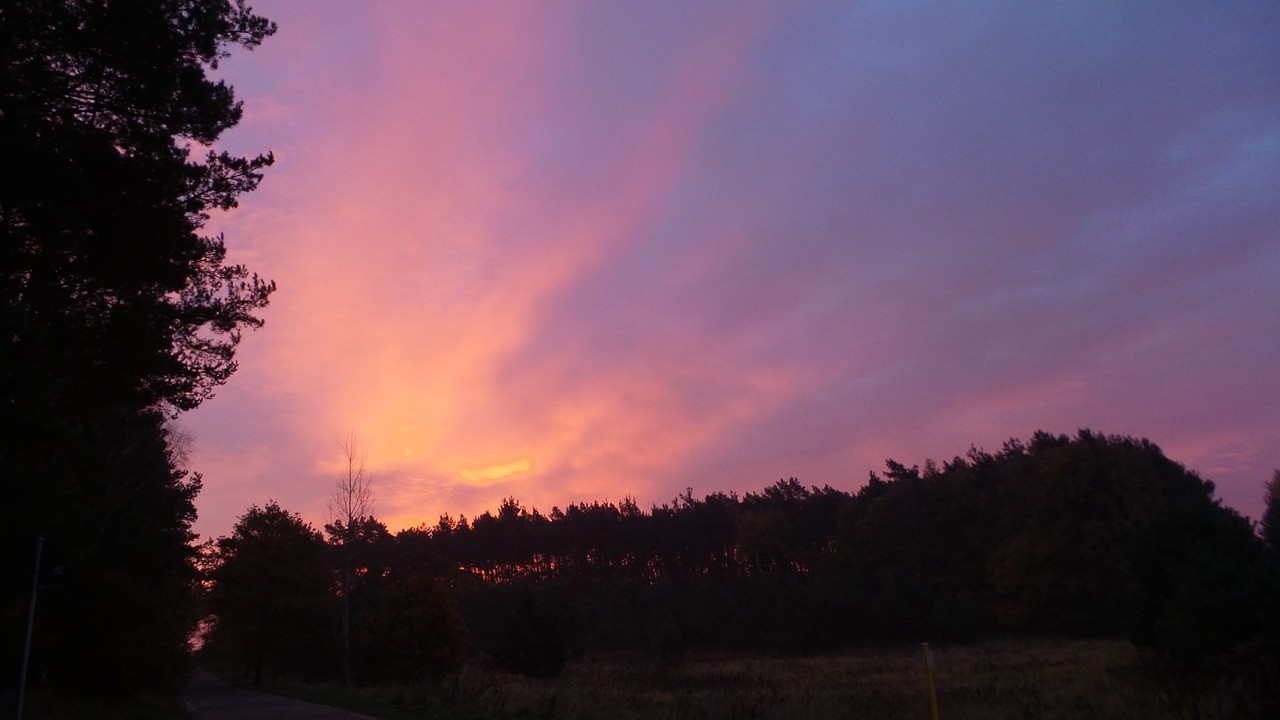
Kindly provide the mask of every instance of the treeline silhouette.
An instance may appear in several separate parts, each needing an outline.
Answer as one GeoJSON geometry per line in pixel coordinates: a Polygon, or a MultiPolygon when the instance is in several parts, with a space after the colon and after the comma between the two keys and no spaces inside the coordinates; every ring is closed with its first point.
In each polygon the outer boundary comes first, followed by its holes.
{"type": "Polygon", "coordinates": [[[335,540],[352,537],[358,570],[350,601],[356,630],[353,669],[357,680],[412,679],[443,674],[471,653],[527,675],[555,675],[574,655],[617,650],[648,653],[660,662],[676,662],[689,650],[813,652],[860,644],[908,641],[971,641],[998,634],[1127,636],[1163,656],[1184,663],[1217,662],[1220,672],[1238,672],[1245,656],[1275,677],[1276,602],[1280,597],[1276,557],[1245,518],[1214,499],[1214,485],[1170,459],[1149,441],[1080,431],[1075,437],[1038,432],[1026,443],[1012,439],[994,455],[977,449],[944,463],[909,467],[891,460],[857,492],[806,486],[793,477],[744,496],[719,491],[698,499],[691,490],[646,512],[630,499],[572,504],[545,514],[511,499],[471,520],[442,516],[437,524],[390,533],[378,519],[363,518],[355,535],[329,526],[330,543],[303,521],[273,505],[249,510],[232,535],[209,548],[210,654],[243,660],[247,673],[335,674],[335,540]],[[244,583],[248,544],[266,536],[251,526],[266,516],[303,543],[296,548],[278,539],[262,549],[263,577],[244,583]],[[280,592],[286,582],[294,597],[277,610],[297,626],[273,641],[273,614],[244,600],[245,586],[280,592]]]}

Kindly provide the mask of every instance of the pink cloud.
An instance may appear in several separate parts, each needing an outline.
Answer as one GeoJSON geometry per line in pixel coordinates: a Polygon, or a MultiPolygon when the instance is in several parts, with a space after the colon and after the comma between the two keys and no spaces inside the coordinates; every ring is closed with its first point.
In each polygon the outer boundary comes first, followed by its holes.
{"type": "Polygon", "coordinates": [[[967,12],[829,4],[719,8],[691,3],[644,6],[398,3],[262,5],[281,25],[280,36],[226,66],[250,111],[227,145],[244,153],[274,149],[280,161],[242,209],[218,220],[234,256],[281,284],[262,332],[245,339],[241,373],[189,422],[198,437],[193,465],[207,474],[200,529],[218,534],[249,504],[271,497],[319,522],[341,456],[336,442],[355,429],[369,453],[379,512],[394,528],[494,507],[507,494],[539,507],[634,494],[644,506],[684,490],[754,489],[785,475],[852,488],[888,456],[912,464],[1042,430],[1143,434],[1223,483],[1224,496],[1246,508],[1280,450],[1274,386],[1276,301],[1275,125],[1276,90],[1259,79],[1280,68],[1261,48],[1268,20],[1241,22],[1215,13],[1148,23],[1107,5],[1060,16],[1046,10],[967,12]]]}

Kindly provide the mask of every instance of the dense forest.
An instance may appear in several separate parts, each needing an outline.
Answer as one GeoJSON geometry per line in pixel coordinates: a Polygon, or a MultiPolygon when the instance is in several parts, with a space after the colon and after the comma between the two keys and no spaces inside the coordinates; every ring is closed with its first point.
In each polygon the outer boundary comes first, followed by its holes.
{"type": "MultiPolygon", "coordinates": [[[[357,519],[355,533],[330,525],[326,535],[274,504],[249,509],[228,537],[206,547],[210,618],[207,651],[259,678],[277,673],[334,677],[338,672],[340,557],[355,558],[354,582],[346,586],[353,640],[351,667],[356,681],[415,680],[438,675],[477,654],[502,667],[532,675],[555,675],[572,656],[614,650],[650,653],[658,662],[677,662],[690,651],[820,652],[860,644],[929,640],[967,642],[995,635],[1126,636],[1167,660],[1227,674],[1262,673],[1275,680],[1280,576],[1276,545],[1267,546],[1249,521],[1214,498],[1214,485],[1169,459],[1151,442],[1081,431],[1073,437],[1037,432],[1027,443],[1011,439],[996,455],[974,449],[965,457],[913,468],[892,460],[855,493],[784,479],[758,493],[685,494],[645,512],[632,500],[573,504],[544,513],[511,499],[472,520],[442,516],[437,524],[390,533],[374,516],[357,519]]],[[[1280,509],[1273,493],[1266,522],[1274,524],[1280,509]]]]}

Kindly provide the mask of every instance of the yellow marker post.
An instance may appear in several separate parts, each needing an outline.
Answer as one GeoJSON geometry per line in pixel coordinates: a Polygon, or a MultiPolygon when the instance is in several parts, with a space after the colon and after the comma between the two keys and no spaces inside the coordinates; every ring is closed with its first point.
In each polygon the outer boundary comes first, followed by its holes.
{"type": "Polygon", "coordinates": [[[926,673],[927,685],[930,703],[932,720],[939,720],[939,714],[933,673],[934,665],[934,660],[931,648],[927,642],[921,644],[925,655],[926,663],[926,673]]]}

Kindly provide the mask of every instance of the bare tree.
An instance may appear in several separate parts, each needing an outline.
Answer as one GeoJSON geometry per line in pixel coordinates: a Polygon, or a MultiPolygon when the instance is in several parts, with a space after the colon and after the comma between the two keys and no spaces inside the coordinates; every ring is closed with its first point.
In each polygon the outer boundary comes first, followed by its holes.
{"type": "Polygon", "coordinates": [[[372,502],[371,474],[366,469],[367,453],[360,448],[357,437],[353,430],[339,444],[342,449],[345,462],[345,467],[339,474],[329,500],[328,506],[330,523],[344,532],[344,540],[353,537],[359,521],[371,516],[372,502]]]}
{"type": "Polygon", "coordinates": [[[340,444],[345,461],[345,468],[339,472],[329,500],[329,522],[325,527],[332,541],[340,547],[343,568],[341,583],[342,617],[342,660],[344,680],[349,689],[352,684],[351,651],[351,596],[353,589],[353,569],[361,525],[371,519],[372,501],[371,475],[366,468],[366,453],[360,449],[356,434],[352,430],[340,444]]]}

